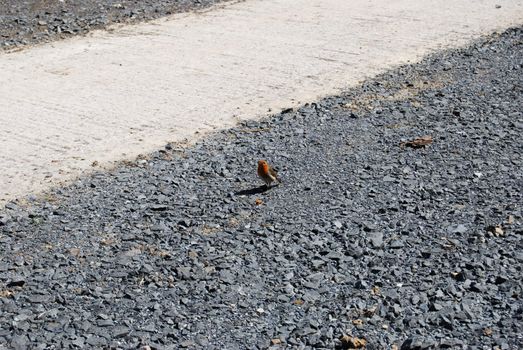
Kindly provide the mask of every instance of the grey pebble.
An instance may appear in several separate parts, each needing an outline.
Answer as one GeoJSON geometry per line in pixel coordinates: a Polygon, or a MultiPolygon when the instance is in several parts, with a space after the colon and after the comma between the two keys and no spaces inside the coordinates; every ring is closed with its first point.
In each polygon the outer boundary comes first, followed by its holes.
{"type": "MultiPolygon", "coordinates": [[[[341,93],[265,119],[241,122],[238,127],[216,132],[189,146],[170,145],[148,155],[148,161],[100,172],[54,190],[55,202],[34,198],[27,204],[9,203],[0,213],[0,343],[15,348],[141,348],[176,349],[181,347],[219,349],[269,348],[276,337],[283,342],[281,348],[336,348],[344,334],[367,339],[367,349],[391,348],[393,344],[405,349],[522,347],[521,334],[522,227],[521,115],[523,76],[522,28],[514,28],[498,35],[479,40],[468,47],[436,53],[415,64],[396,68],[341,93]],[[254,169],[258,158],[267,158],[279,171],[284,183],[262,192],[254,169]],[[400,148],[399,142],[430,134],[435,141],[425,149],[400,148]],[[485,227],[503,226],[504,235],[491,235],[485,227]],[[347,103],[366,101],[364,107],[349,111],[347,103]],[[482,333],[488,326],[494,331],[490,338],[482,333]],[[413,98],[389,98],[407,93],[413,98]]],[[[82,6],[82,0],[57,17],[55,13],[23,21],[45,21],[56,31],[82,33],[86,25],[75,23],[75,6],[82,6]]],[[[151,15],[137,10],[149,8],[150,3],[123,1],[117,11],[141,21],[151,15]]],[[[98,27],[112,21],[109,10],[84,21],[98,27]]],[[[171,2],[158,3],[160,16],[171,2]]]]}

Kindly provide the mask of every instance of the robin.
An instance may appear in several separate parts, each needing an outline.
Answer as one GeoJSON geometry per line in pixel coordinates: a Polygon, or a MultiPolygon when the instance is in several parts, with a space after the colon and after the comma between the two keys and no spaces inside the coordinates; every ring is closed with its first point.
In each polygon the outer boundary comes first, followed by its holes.
{"type": "Polygon", "coordinates": [[[281,182],[279,178],[278,179],[277,171],[272,168],[267,162],[266,160],[259,160],[258,163],[258,167],[257,171],[258,175],[265,183],[268,188],[272,182],[275,181],[279,183],[281,182]]]}

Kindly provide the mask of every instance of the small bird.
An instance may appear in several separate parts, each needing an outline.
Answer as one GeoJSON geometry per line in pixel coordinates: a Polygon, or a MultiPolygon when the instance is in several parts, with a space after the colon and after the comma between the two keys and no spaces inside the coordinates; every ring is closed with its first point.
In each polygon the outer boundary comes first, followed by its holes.
{"type": "Polygon", "coordinates": [[[257,171],[258,175],[265,183],[268,188],[270,186],[272,182],[277,181],[275,182],[281,183],[281,180],[278,178],[277,171],[275,170],[268,164],[266,160],[259,160],[258,163],[258,167],[257,171]]]}

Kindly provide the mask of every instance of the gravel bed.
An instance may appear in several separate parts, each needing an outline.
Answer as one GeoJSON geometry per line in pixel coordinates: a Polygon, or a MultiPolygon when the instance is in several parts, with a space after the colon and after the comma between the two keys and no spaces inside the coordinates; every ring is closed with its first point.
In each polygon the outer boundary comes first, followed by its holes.
{"type": "Polygon", "coordinates": [[[0,49],[11,49],[27,45],[51,41],[86,33],[94,29],[101,29],[115,23],[136,23],[161,17],[176,13],[202,9],[217,3],[231,0],[93,0],[0,0],[0,49]]]}
{"type": "Polygon", "coordinates": [[[108,173],[99,173],[27,203],[10,203],[0,214],[0,343],[16,349],[73,348],[213,349],[348,348],[367,344],[367,349],[523,349],[523,212],[523,143],[523,27],[483,39],[465,49],[438,53],[415,65],[401,67],[343,93],[257,122],[251,121],[218,133],[188,147],[173,144],[108,173]],[[265,158],[278,169],[284,183],[265,191],[255,173],[259,158],[265,158]],[[428,134],[433,142],[421,148],[407,142],[428,134]]]}

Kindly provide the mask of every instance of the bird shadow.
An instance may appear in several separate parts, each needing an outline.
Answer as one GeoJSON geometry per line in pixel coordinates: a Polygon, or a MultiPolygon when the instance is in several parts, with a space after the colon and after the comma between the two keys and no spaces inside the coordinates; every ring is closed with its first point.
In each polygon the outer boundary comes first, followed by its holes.
{"type": "Polygon", "coordinates": [[[243,190],[236,192],[235,191],[235,195],[253,195],[263,193],[270,189],[271,188],[265,185],[263,185],[261,186],[249,189],[243,190]]]}

